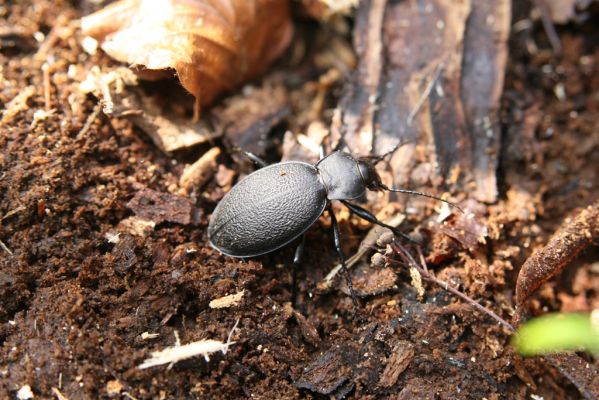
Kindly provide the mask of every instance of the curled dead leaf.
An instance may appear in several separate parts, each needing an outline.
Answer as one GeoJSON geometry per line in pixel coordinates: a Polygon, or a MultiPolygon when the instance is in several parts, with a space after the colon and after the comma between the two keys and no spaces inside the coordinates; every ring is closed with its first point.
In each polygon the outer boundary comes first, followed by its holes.
{"type": "Polygon", "coordinates": [[[83,18],[81,23],[83,34],[99,40],[102,49],[116,60],[130,64],[138,68],[142,78],[153,79],[164,77],[175,71],[184,87],[196,97],[196,106],[209,104],[217,96],[262,73],[287,47],[292,35],[292,27],[288,2],[281,0],[120,0],[95,13],[83,18]]]}
{"type": "Polygon", "coordinates": [[[544,283],[566,267],[576,256],[582,250],[599,237],[599,199],[581,211],[576,217],[569,220],[555,233],[546,246],[529,257],[523,265],[518,275],[515,292],[516,304],[520,306],[544,283]]]}

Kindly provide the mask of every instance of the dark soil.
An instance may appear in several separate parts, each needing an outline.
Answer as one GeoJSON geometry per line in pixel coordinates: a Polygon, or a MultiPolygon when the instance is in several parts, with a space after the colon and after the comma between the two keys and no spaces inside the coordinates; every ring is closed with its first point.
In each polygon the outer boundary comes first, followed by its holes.
{"type": "MultiPolygon", "coordinates": [[[[379,293],[362,296],[355,318],[351,300],[339,286],[325,293],[316,286],[337,262],[325,217],[309,231],[304,266],[299,275],[297,314],[290,308],[292,247],[248,262],[225,257],[207,245],[206,229],[212,210],[225,192],[213,179],[189,205],[188,217],[163,215],[148,235],[116,234],[120,222],[134,215],[131,200],[148,190],[163,193],[176,192],[178,179],[190,155],[166,156],[139,130],[126,120],[99,115],[85,134],[78,135],[98,101],[90,96],[75,107],[68,97],[78,89],[68,73],[70,66],[116,65],[104,55],[89,56],[81,49],[79,33],[67,23],[93,10],[88,2],[33,0],[0,5],[1,24],[14,28],[14,34],[1,36],[0,104],[4,107],[29,85],[35,90],[24,108],[0,126],[0,239],[6,248],[0,248],[0,398],[14,398],[21,387],[28,384],[37,398],[56,398],[57,391],[69,399],[115,398],[323,398],[329,396],[355,398],[530,398],[533,394],[547,399],[580,398],[574,384],[540,358],[523,359],[509,347],[510,331],[439,287],[426,283],[424,298],[419,298],[404,267],[393,265],[392,285],[379,293]],[[143,370],[137,368],[152,352],[175,344],[175,331],[183,344],[203,339],[225,340],[238,318],[239,325],[228,353],[188,359],[168,369],[166,365],[143,370]],[[209,301],[242,290],[246,292],[239,306],[220,309],[209,308],[209,301]],[[49,105],[45,102],[42,64],[50,64],[49,105]],[[57,110],[34,124],[34,113],[48,107],[57,110]],[[28,38],[38,31],[47,35],[40,43],[28,38]],[[159,335],[145,340],[145,332],[159,335]]],[[[486,242],[467,247],[435,225],[437,202],[419,199],[401,229],[418,229],[426,240],[425,257],[436,274],[509,321],[514,310],[513,297],[517,270],[533,251],[543,246],[569,215],[599,197],[599,13],[595,7],[586,22],[558,27],[564,50],[562,57],[554,55],[539,22],[528,29],[513,32],[502,110],[501,200],[480,210],[476,220],[488,230],[486,242]]],[[[530,303],[533,315],[552,310],[587,311],[599,307],[597,263],[599,248],[589,246],[559,277],[542,286],[530,303]]],[[[348,254],[353,254],[368,228],[342,215],[341,221],[348,254]]],[[[279,65],[277,74],[290,74],[289,82],[310,75],[291,65],[279,65]]],[[[306,124],[290,117],[289,125],[305,128],[306,124]]],[[[234,170],[231,160],[223,156],[219,162],[234,170]]],[[[194,160],[208,148],[193,151],[194,160]]],[[[335,90],[328,100],[335,106],[335,90]]]]}

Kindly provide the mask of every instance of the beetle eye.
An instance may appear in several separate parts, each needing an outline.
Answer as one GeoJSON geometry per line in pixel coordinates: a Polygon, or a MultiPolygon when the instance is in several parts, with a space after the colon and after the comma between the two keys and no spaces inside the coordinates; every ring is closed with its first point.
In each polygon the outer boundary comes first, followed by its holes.
{"type": "Polygon", "coordinates": [[[379,188],[380,180],[378,174],[374,168],[374,166],[367,161],[359,160],[358,163],[358,168],[361,176],[364,182],[368,189],[374,190],[379,188]]]}

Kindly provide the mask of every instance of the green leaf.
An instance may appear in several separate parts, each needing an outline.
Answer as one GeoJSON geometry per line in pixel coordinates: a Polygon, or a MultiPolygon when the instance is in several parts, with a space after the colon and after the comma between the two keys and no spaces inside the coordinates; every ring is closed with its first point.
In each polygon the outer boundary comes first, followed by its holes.
{"type": "Polygon", "coordinates": [[[591,317],[587,314],[567,314],[560,313],[556,314],[551,314],[533,319],[520,327],[512,339],[512,343],[520,354],[527,356],[539,355],[558,352],[578,350],[583,350],[599,354],[599,327],[593,324],[591,317]]]}

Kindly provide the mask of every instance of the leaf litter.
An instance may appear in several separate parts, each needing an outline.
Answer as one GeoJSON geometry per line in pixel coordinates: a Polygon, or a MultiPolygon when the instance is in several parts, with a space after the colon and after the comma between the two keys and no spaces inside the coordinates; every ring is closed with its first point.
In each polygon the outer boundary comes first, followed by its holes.
{"type": "MultiPolygon", "coordinates": [[[[285,305],[290,299],[290,270],[275,265],[287,265],[290,249],[260,259],[241,262],[221,256],[205,245],[203,234],[211,210],[230,185],[238,169],[224,153],[217,160],[216,175],[191,196],[200,213],[197,225],[148,221],[132,215],[126,204],[141,190],[148,188],[159,193],[178,193],[180,175],[209,146],[198,143],[165,153],[163,145],[146,140],[130,122],[142,106],[125,107],[122,116],[99,114],[97,100],[76,94],[70,72],[87,71],[98,64],[105,73],[115,67],[99,50],[94,56],[82,51],[72,21],[98,7],[85,0],[79,5],[31,0],[35,7],[15,3],[1,18],[39,39],[39,51],[20,44],[0,50],[11,58],[3,70],[2,104],[7,104],[23,87],[34,86],[37,91],[19,107],[0,136],[1,241],[13,252],[0,258],[0,337],[2,344],[0,391],[3,397],[14,397],[18,389],[11,382],[29,383],[34,393],[50,394],[54,386],[71,399],[81,394],[94,399],[117,377],[129,397],[246,396],[291,398],[325,392],[338,397],[424,397],[436,392],[500,396],[508,383],[514,396],[592,397],[594,365],[576,354],[547,358],[557,369],[537,359],[521,359],[508,350],[506,332],[491,319],[448,296],[444,290],[425,286],[424,298],[419,300],[404,266],[393,266],[397,286],[360,299],[365,312],[362,321],[350,320],[351,302],[337,290],[313,291],[336,260],[322,225],[308,232],[308,256],[299,274],[298,303],[290,314],[285,305]],[[250,294],[236,308],[253,334],[242,336],[219,363],[180,364],[174,372],[137,370],[139,361],[145,354],[143,332],[157,334],[156,347],[176,329],[196,337],[215,336],[231,323],[229,310],[210,309],[210,300],[243,290],[250,294]],[[131,219],[148,223],[149,230],[138,224],[143,238],[120,228],[131,219]],[[413,349],[413,356],[396,355],[397,339],[413,349]],[[36,111],[58,110],[31,126],[36,111]],[[332,366],[320,358],[331,353],[332,366]]],[[[505,318],[513,313],[512,283],[519,266],[537,249],[543,247],[566,215],[589,204],[596,195],[596,124],[593,74],[596,58],[583,39],[594,27],[579,20],[566,28],[556,27],[566,53],[556,59],[534,12],[514,1],[514,22],[499,117],[502,134],[498,160],[491,150],[486,170],[491,177],[498,161],[498,201],[490,204],[477,197],[476,221],[460,221],[445,212],[441,222],[457,228],[451,237],[437,229],[434,205],[421,199],[372,195],[373,212],[388,200],[404,215],[402,229],[427,241],[424,253],[430,271],[505,318]],[[465,229],[470,222],[477,226],[471,237],[465,229]]],[[[354,78],[343,76],[344,62],[321,64],[333,51],[312,65],[313,54],[322,44],[347,43],[349,31],[338,34],[339,18],[313,36],[306,33],[306,21],[293,18],[299,33],[278,81],[292,111],[279,120],[261,116],[248,125],[263,139],[261,145],[279,148],[281,128],[291,130],[287,140],[294,141],[316,117],[326,129],[344,85],[354,78]]],[[[408,187],[448,191],[462,203],[474,190],[467,177],[474,172],[463,157],[442,179],[433,161],[446,147],[417,130],[419,140],[402,150],[402,156],[379,166],[387,176],[408,187]]],[[[396,132],[411,114],[413,125],[425,122],[452,96],[447,95],[460,81],[452,64],[436,59],[411,87],[410,107],[401,108],[403,117],[378,129],[376,109],[373,134],[375,151],[389,147],[376,135],[396,132]]],[[[171,102],[172,88],[139,81],[124,91],[152,98],[160,115],[171,111],[189,122],[192,111],[184,96],[171,102]]],[[[552,281],[527,304],[533,314],[556,308],[568,289],[566,281],[552,281]]],[[[346,215],[341,223],[347,254],[352,254],[369,227],[346,215]]],[[[463,29],[467,39],[469,18],[434,20],[419,38],[425,39],[436,28],[445,35],[463,29]]],[[[594,245],[584,250],[574,267],[581,277],[592,275],[594,245]]],[[[389,116],[401,94],[386,87],[376,104],[389,116]]],[[[390,17],[369,37],[382,38],[384,51],[391,51],[395,30],[385,27],[390,17]]],[[[422,20],[438,15],[442,2],[423,2],[422,20]]],[[[398,77],[403,69],[383,66],[381,77],[398,77]]],[[[592,289],[578,293],[591,305],[595,300],[592,289]]],[[[389,8],[410,6],[414,2],[385,2],[389,8]]],[[[483,21],[498,21],[498,6],[483,21]]],[[[493,139],[482,146],[494,150],[493,139]]]]}

